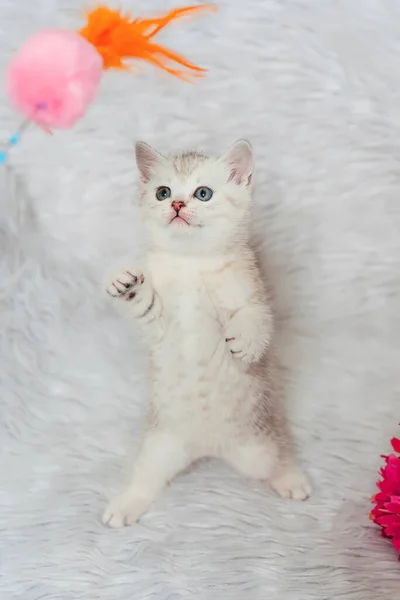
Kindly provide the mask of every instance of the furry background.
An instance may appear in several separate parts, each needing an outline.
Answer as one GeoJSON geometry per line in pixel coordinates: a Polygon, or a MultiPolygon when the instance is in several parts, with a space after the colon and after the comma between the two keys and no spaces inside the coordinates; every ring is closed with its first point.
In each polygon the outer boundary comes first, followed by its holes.
{"type": "MultiPolygon", "coordinates": [[[[219,0],[220,14],[173,26],[161,40],[211,71],[197,86],[185,85],[144,66],[137,77],[108,73],[93,108],[74,130],[48,137],[32,129],[12,158],[12,173],[3,168],[0,174],[0,295],[1,385],[0,590],[1,598],[83,600],[266,600],[374,600],[398,594],[400,573],[394,551],[367,520],[380,462],[399,421],[400,147],[400,4],[391,0],[219,0]],[[140,137],[164,150],[192,147],[219,152],[243,135],[252,140],[257,158],[256,231],[275,292],[291,416],[301,455],[314,481],[315,493],[307,503],[284,502],[260,485],[250,484],[218,462],[204,464],[176,481],[137,526],[117,531],[104,528],[98,520],[109,494],[121,483],[144,406],[143,362],[133,333],[111,308],[98,286],[105,269],[123,255],[136,253],[141,231],[134,205],[136,175],[132,142],[140,137]]],[[[79,28],[82,0],[0,0],[1,68],[32,31],[48,26],[79,28]]],[[[143,15],[175,6],[175,0],[125,1],[123,6],[143,15]]],[[[4,140],[19,121],[0,93],[0,135],[4,140]]]]}

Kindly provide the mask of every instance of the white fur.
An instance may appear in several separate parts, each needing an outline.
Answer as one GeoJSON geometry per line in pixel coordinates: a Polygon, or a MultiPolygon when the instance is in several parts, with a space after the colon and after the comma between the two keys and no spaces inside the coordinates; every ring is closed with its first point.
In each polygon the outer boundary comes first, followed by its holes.
{"type": "MultiPolygon", "coordinates": [[[[48,136],[32,126],[12,153],[10,164],[21,180],[14,188],[0,168],[0,363],[0,598],[31,600],[193,600],[385,600],[399,596],[399,565],[392,547],[367,518],[383,453],[390,452],[389,438],[398,434],[400,386],[399,370],[400,144],[400,4],[393,0],[256,0],[218,0],[219,12],[203,19],[178,22],[163,33],[162,42],[210,70],[195,86],[172,80],[136,60],[133,75],[107,72],[91,109],[72,130],[48,136]],[[100,521],[107,495],[116,492],[126,471],[125,458],[140,436],[145,398],[145,353],[138,344],[134,328],[116,313],[117,300],[105,301],[97,286],[108,263],[123,266],[125,254],[137,265],[143,229],[134,200],[137,181],[132,141],[143,138],[162,151],[195,146],[221,153],[240,135],[251,138],[257,158],[254,201],[254,234],[271,281],[290,420],[301,457],[312,477],[314,492],[308,502],[283,501],[257,482],[249,482],[219,460],[202,463],[175,480],[134,528],[106,529],[100,521]]],[[[0,1],[2,72],[14,52],[33,32],[49,26],[80,29],[84,0],[0,1]]],[[[123,1],[123,9],[141,15],[158,13],[183,3],[177,0],[123,1]]],[[[1,139],[5,141],[21,119],[6,102],[2,86],[1,139]]]]}
{"type": "Polygon", "coordinates": [[[171,479],[198,459],[212,456],[224,458],[246,476],[270,481],[275,490],[283,496],[304,499],[309,496],[311,489],[307,479],[295,465],[278,385],[270,380],[279,376],[271,366],[274,357],[270,348],[273,331],[271,312],[255,258],[249,244],[250,228],[251,178],[253,171],[252,151],[248,142],[240,141],[222,158],[214,159],[191,153],[165,159],[143,143],[138,144],[136,154],[142,181],[141,211],[150,239],[143,273],[133,266],[122,269],[107,285],[107,292],[125,306],[130,317],[137,320],[149,352],[149,416],[147,428],[133,468],[129,487],[112,501],[103,516],[103,521],[113,527],[130,524],[142,515],[171,479]],[[214,191],[211,200],[204,202],[194,196],[200,185],[214,191]],[[157,190],[167,187],[171,196],[163,200],[157,199],[157,190]]]}

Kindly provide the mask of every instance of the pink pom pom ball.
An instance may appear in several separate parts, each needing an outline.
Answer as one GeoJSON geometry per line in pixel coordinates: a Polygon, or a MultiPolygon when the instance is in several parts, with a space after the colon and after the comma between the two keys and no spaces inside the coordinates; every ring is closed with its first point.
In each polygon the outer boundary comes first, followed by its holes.
{"type": "Polygon", "coordinates": [[[6,87],[9,98],[16,109],[38,125],[47,128],[69,128],[84,115],[88,107],[94,98],[102,75],[103,60],[96,48],[75,32],[58,29],[49,29],[40,32],[32,37],[21,47],[12,60],[7,73],[6,87]]]}

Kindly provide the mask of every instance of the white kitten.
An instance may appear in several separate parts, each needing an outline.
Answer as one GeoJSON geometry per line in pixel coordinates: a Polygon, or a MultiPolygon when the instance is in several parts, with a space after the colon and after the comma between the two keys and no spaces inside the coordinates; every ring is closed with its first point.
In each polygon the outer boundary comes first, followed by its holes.
{"type": "Polygon", "coordinates": [[[166,159],[142,142],[136,145],[136,157],[141,179],[141,210],[150,241],[144,271],[131,265],[117,274],[106,288],[137,322],[149,349],[149,407],[147,425],[134,466],[129,487],[110,503],[103,516],[103,523],[116,527],[133,523],[144,513],[170,480],[194,461],[203,457],[221,457],[246,476],[268,481],[281,496],[304,500],[311,492],[309,481],[295,463],[290,436],[286,422],[271,340],[273,326],[270,309],[255,257],[249,245],[251,190],[253,159],[250,144],[239,140],[226,155],[216,159],[192,152],[166,159]]]}

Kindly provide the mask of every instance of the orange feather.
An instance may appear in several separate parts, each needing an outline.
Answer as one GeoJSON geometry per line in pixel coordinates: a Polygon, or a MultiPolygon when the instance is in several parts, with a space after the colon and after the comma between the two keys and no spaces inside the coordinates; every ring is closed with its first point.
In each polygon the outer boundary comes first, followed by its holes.
{"type": "Polygon", "coordinates": [[[174,20],[201,11],[217,10],[213,5],[204,4],[195,6],[189,6],[173,10],[164,16],[159,18],[144,19],[140,17],[133,19],[128,15],[123,15],[121,10],[113,10],[104,6],[100,6],[88,14],[86,26],[79,31],[80,35],[97,48],[103,59],[103,68],[128,69],[129,65],[124,61],[131,59],[143,59],[177,77],[188,79],[189,74],[194,77],[203,76],[206,70],[198,67],[176,53],[164,47],[154,43],[152,38],[162,29],[174,20]],[[171,61],[177,63],[185,67],[189,71],[184,71],[170,66],[171,61]]]}

